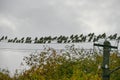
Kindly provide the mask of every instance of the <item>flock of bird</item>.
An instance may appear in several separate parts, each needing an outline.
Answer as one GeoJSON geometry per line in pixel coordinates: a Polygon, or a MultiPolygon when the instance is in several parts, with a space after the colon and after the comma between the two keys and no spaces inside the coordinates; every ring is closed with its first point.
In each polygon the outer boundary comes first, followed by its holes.
{"type": "Polygon", "coordinates": [[[88,35],[82,35],[84,34],[77,35],[65,36],[61,35],[57,37],[58,36],[52,37],[51,36],[45,37],[39,37],[41,38],[35,37],[37,38],[33,39],[30,37],[23,37],[20,39],[19,40],[16,36],[14,39],[10,39],[6,36],[2,36],[0,39],[0,43],[1,42],[5,40],[9,43],[33,43],[38,44],[53,43],[73,43],[88,42],[97,42],[101,39],[114,40],[120,40],[120,36],[116,35],[118,34],[116,33],[112,35],[106,36],[106,33],[101,34],[97,36],[93,33],[89,33],[88,35]]]}

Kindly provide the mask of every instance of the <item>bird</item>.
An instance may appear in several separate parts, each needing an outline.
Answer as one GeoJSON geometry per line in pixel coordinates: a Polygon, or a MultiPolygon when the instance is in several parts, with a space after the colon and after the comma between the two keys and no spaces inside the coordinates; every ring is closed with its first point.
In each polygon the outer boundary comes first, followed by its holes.
{"type": "Polygon", "coordinates": [[[13,42],[13,39],[8,39],[8,42],[13,42]]]}
{"type": "Polygon", "coordinates": [[[113,36],[111,35],[107,37],[110,38],[108,39],[112,40],[113,36]]]}
{"type": "Polygon", "coordinates": [[[51,43],[51,40],[48,40],[48,43],[51,43]]]}
{"type": "Polygon", "coordinates": [[[70,43],[71,41],[72,40],[68,40],[67,43],[70,43]]]}
{"type": "Polygon", "coordinates": [[[38,40],[37,36],[35,39],[36,40],[38,40]]]}
{"type": "Polygon", "coordinates": [[[63,36],[65,37],[63,37],[64,43],[67,43],[68,37],[63,36]]]}
{"type": "Polygon", "coordinates": [[[22,37],[21,40],[24,40],[24,37],[22,37]]]}
{"type": "Polygon", "coordinates": [[[21,40],[21,43],[24,43],[24,40],[21,40]]]}
{"type": "Polygon", "coordinates": [[[92,34],[89,36],[88,42],[91,42],[92,38],[93,40],[94,33],[90,33],[92,34]]]}
{"type": "Polygon", "coordinates": [[[85,42],[87,37],[85,36],[83,36],[81,40],[83,41],[81,42],[85,42]]]}
{"type": "Polygon", "coordinates": [[[62,35],[61,35],[56,39],[58,40],[62,38],[62,35]]]}
{"type": "Polygon", "coordinates": [[[83,37],[83,34],[82,34],[78,37],[83,37]]]}
{"type": "Polygon", "coordinates": [[[98,40],[98,38],[94,37],[93,42],[99,41],[98,40]]]}
{"type": "Polygon", "coordinates": [[[35,36],[34,43],[38,43],[38,38],[36,37],[35,36]]]}
{"type": "Polygon", "coordinates": [[[52,38],[52,40],[56,40],[57,38],[57,36],[56,36],[52,38]]]}
{"type": "Polygon", "coordinates": [[[13,40],[13,43],[16,42],[17,38],[16,36],[13,40]]]}
{"type": "Polygon", "coordinates": [[[7,36],[6,35],[5,40],[7,40],[7,36]]]}
{"type": "Polygon", "coordinates": [[[62,40],[57,40],[57,43],[62,43],[62,40]]]}
{"type": "Polygon", "coordinates": [[[112,39],[116,39],[117,37],[117,33],[113,35],[112,38],[112,39]]]}
{"type": "Polygon", "coordinates": [[[20,41],[20,43],[23,43],[24,41],[24,37],[22,37],[20,41]]]}
{"type": "Polygon", "coordinates": [[[74,35],[73,34],[69,37],[72,39],[74,35]]]}
{"type": "Polygon", "coordinates": [[[20,43],[21,40],[16,40],[16,43],[20,43]]]}
{"type": "Polygon", "coordinates": [[[89,33],[88,36],[91,36],[91,33],[89,33]]]}
{"type": "Polygon", "coordinates": [[[14,40],[17,40],[17,37],[15,37],[14,40]]]}
{"type": "Polygon", "coordinates": [[[0,40],[4,40],[4,36],[2,36],[0,40]]]}
{"type": "Polygon", "coordinates": [[[100,36],[103,38],[106,38],[106,33],[104,33],[100,36]]]}
{"type": "Polygon", "coordinates": [[[32,42],[31,37],[27,37],[25,43],[31,43],[32,42]]]}
{"type": "Polygon", "coordinates": [[[120,36],[116,39],[119,40],[120,40],[120,36]]]}

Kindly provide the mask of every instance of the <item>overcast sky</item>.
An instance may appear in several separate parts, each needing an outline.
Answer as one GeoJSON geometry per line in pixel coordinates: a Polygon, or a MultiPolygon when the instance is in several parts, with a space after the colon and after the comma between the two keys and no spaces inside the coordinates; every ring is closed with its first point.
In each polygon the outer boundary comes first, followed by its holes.
{"type": "MultiPolygon", "coordinates": [[[[105,32],[108,33],[116,33],[120,34],[119,30],[120,20],[120,0],[0,0],[0,36],[1,36],[5,35],[14,37],[18,36],[22,37],[23,36],[30,36],[35,37],[44,36],[64,35],[79,34],[84,33],[84,34],[92,32],[94,32],[97,34],[105,32]]],[[[21,61],[24,53],[23,52],[7,51],[4,50],[3,52],[1,49],[0,60],[0,64],[2,68],[7,67],[12,71],[16,68],[17,68],[21,61]]],[[[17,45],[12,45],[13,47],[17,45]]]]}
{"type": "Polygon", "coordinates": [[[120,33],[119,31],[120,19],[120,0],[0,0],[0,34],[4,35],[13,36],[34,36],[53,35],[61,35],[59,34],[66,35],[76,34],[85,33],[91,33],[89,32],[102,33],[104,32],[109,33],[120,33]]]}

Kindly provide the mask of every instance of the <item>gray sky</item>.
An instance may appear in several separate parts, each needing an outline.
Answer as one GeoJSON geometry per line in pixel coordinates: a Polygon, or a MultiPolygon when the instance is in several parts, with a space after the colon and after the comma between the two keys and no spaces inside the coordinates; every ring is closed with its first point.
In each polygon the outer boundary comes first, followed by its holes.
{"type": "Polygon", "coordinates": [[[59,34],[66,35],[76,34],[85,33],[91,33],[89,32],[102,33],[104,32],[109,33],[120,33],[119,31],[120,17],[120,0],[0,0],[0,34],[4,35],[15,36],[34,36],[53,35],[61,35],[59,34]]]}
{"type": "MultiPolygon", "coordinates": [[[[18,36],[22,37],[23,36],[30,36],[34,37],[56,35],[64,35],[79,34],[83,33],[86,34],[92,32],[96,32],[94,33],[99,34],[105,32],[109,34],[116,33],[120,34],[119,30],[120,20],[120,0],[0,0],[0,36],[1,36],[5,35],[14,37],[18,36]]],[[[0,60],[0,67],[5,68],[3,67],[7,67],[12,71],[16,70],[14,69],[17,68],[18,68],[23,56],[23,55],[27,55],[23,53],[25,52],[6,51],[4,50],[2,51],[1,49],[0,60]]],[[[12,47],[16,46],[18,47],[21,45],[6,45],[6,46],[3,44],[0,45],[4,45],[4,47],[8,46],[12,46],[12,47]]]]}

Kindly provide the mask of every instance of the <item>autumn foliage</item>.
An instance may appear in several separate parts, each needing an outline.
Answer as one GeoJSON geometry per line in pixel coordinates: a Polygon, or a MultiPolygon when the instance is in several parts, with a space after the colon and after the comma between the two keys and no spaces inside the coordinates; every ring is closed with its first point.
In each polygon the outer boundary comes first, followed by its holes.
{"type": "MultiPolygon", "coordinates": [[[[64,51],[60,51],[59,53],[55,50],[51,48],[46,49],[39,53],[38,52],[30,55],[26,57],[24,57],[24,63],[25,65],[30,67],[30,69],[28,70],[26,70],[18,74],[16,73],[13,78],[10,78],[9,75],[2,73],[0,73],[0,80],[101,80],[102,78],[101,74],[102,74],[101,66],[102,60],[102,54],[101,54],[97,52],[92,53],[94,52],[87,51],[83,49],[77,49],[73,46],[68,49],[69,50],[64,51]]],[[[120,59],[117,54],[117,52],[113,53],[111,53],[110,60],[110,68],[111,70],[119,66],[120,66],[120,59]]],[[[111,75],[111,80],[120,80],[119,74],[120,72],[119,70],[112,74],[111,75]]]]}

